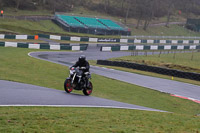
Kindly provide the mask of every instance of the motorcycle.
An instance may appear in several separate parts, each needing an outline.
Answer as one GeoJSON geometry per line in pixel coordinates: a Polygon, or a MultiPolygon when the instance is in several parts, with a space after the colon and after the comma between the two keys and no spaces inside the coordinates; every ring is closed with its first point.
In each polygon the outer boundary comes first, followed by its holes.
{"type": "Polygon", "coordinates": [[[70,69],[70,73],[69,77],[65,80],[64,84],[64,88],[67,93],[71,93],[74,90],[82,90],[84,95],[88,96],[89,95],[91,94],[93,90],[93,86],[91,81],[88,79],[91,79],[91,74],[89,72],[85,72],[84,75],[86,76],[82,76],[84,71],[82,71],[86,68],[84,67],[80,67],[82,68],[76,67],[78,68],[72,67],[70,69]],[[87,83],[85,82],[88,81],[87,83]]]}

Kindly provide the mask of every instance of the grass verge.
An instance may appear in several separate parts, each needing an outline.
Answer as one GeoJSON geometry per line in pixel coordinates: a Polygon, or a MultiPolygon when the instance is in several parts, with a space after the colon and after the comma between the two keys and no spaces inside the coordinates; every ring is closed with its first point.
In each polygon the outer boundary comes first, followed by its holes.
{"type": "Polygon", "coordinates": [[[84,108],[57,108],[35,107],[0,107],[0,132],[4,133],[5,132],[49,132],[51,133],[60,132],[81,133],[79,132],[96,133],[120,133],[143,132],[153,133],[157,132],[186,133],[192,132],[196,133],[200,131],[200,121],[199,116],[186,116],[178,114],[161,113],[155,112],[151,112],[131,110],[116,109],[84,108]]]}
{"type": "Polygon", "coordinates": [[[138,63],[153,66],[163,67],[165,68],[174,69],[189,72],[193,72],[200,73],[200,62],[199,58],[200,56],[200,52],[188,53],[178,53],[175,51],[173,51],[177,53],[163,54],[161,54],[159,58],[159,55],[152,55],[144,56],[146,55],[138,56],[128,56],[116,58],[111,59],[111,60],[116,61],[122,61],[138,63]]]}
{"type": "MultiPolygon", "coordinates": [[[[138,35],[153,36],[200,36],[198,32],[194,32],[183,27],[184,26],[176,25],[170,25],[169,27],[161,26],[157,26],[149,27],[146,31],[141,27],[138,29],[134,28],[130,28],[132,29],[132,35],[138,35]]],[[[160,39],[162,39],[161,37],[160,39]]]]}

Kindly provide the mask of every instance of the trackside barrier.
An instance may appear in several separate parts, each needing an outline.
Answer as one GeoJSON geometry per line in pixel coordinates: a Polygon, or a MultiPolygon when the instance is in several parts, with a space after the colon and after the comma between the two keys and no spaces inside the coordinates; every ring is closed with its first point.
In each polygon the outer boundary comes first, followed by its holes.
{"type": "Polygon", "coordinates": [[[200,44],[200,40],[162,40],[154,39],[156,40],[152,39],[148,40],[144,39],[128,39],[112,38],[98,38],[82,37],[65,36],[51,35],[39,34],[38,33],[39,37],[44,38],[58,40],[76,41],[93,42],[109,42],[122,43],[126,43],[143,44],[200,44]]]}
{"type": "Polygon", "coordinates": [[[51,35],[39,34],[35,36],[27,35],[12,35],[0,34],[0,39],[25,39],[23,40],[32,39],[38,39],[38,37],[50,39],[57,40],[75,41],[80,42],[78,41],[89,42],[105,42],[120,43],[124,43],[141,44],[200,44],[200,40],[157,40],[149,39],[151,40],[139,39],[128,39],[110,38],[103,38],[83,37],[67,36],[51,35]]]}
{"type": "Polygon", "coordinates": [[[131,45],[127,46],[101,46],[101,49],[99,50],[104,51],[121,51],[136,50],[191,50],[200,49],[200,45],[131,45]]]}
{"type": "Polygon", "coordinates": [[[0,39],[22,39],[24,40],[33,39],[31,40],[35,39],[35,36],[29,35],[10,35],[0,34],[0,39]]]}
{"type": "Polygon", "coordinates": [[[10,42],[0,42],[0,46],[5,47],[16,47],[23,48],[38,49],[42,49],[57,50],[72,50],[76,51],[74,50],[80,51],[87,50],[88,44],[80,44],[76,45],[70,44],[61,45],[63,44],[59,45],[56,45],[42,44],[43,43],[39,44],[26,43],[10,42]]]}
{"type": "Polygon", "coordinates": [[[177,77],[189,79],[200,81],[200,74],[196,73],[189,72],[185,72],[177,70],[164,68],[151,66],[144,65],[135,63],[123,62],[112,61],[104,60],[97,60],[97,64],[102,65],[112,66],[116,66],[128,68],[140,70],[145,71],[152,72],[160,74],[172,76],[177,77]]]}

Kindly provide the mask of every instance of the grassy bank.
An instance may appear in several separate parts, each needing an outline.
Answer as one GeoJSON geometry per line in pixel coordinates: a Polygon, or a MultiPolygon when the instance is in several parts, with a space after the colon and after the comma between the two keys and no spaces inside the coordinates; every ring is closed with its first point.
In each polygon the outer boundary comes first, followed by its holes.
{"type": "Polygon", "coordinates": [[[159,58],[159,55],[155,55],[141,56],[129,56],[117,58],[112,59],[110,60],[119,61],[134,62],[136,63],[148,65],[153,66],[163,67],[166,68],[179,70],[189,72],[193,72],[200,73],[200,56],[200,52],[188,53],[181,53],[177,52],[179,53],[162,54],[159,58]]]}
{"type": "MultiPolygon", "coordinates": [[[[149,27],[146,31],[141,28],[143,27],[141,27],[138,29],[130,27],[132,30],[132,35],[138,35],[153,36],[200,36],[200,34],[198,32],[194,32],[183,27],[184,26],[178,25],[170,25],[169,27],[161,26],[157,26],[149,27]]],[[[161,37],[160,39],[162,39],[161,37]]]]}
{"type": "Polygon", "coordinates": [[[0,24],[0,28],[2,29],[11,31],[16,32],[19,34],[23,34],[34,35],[40,33],[58,33],[63,34],[65,33],[63,29],[62,29],[51,21],[49,20],[35,21],[22,20],[8,19],[1,19],[0,24]]]}
{"type": "Polygon", "coordinates": [[[5,132],[49,132],[53,133],[58,132],[63,132],[78,133],[82,132],[93,133],[114,133],[112,132],[119,133],[142,132],[154,133],[157,132],[185,133],[189,133],[193,132],[196,133],[200,131],[200,121],[199,116],[188,116],[176,114],[163,113],[140,111],[133,110],[113,109],[87,108],[63,108],[25,107],[3,107],[5,108],[0,107],[0,132],[4,133],[5,132]]]}

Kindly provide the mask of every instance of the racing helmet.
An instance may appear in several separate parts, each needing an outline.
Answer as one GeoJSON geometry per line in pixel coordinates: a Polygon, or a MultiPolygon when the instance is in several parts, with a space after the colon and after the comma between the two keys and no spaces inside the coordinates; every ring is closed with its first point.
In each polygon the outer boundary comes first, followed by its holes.
{"type": "Polygon", "coordinates": [[[79,62],[85,62],[86,58],[86,56],[85,55],[81,55],[79,58],[79,62]]]}

